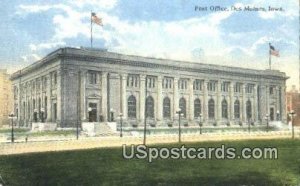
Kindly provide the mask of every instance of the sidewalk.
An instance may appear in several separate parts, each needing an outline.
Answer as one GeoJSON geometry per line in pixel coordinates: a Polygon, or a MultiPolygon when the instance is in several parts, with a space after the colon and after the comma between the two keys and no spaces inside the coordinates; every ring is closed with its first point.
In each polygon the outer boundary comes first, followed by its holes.
{"type": "MultiPolygon", "coordinates": [[[[143,144],[143,137],[126,136],[122,138],[114,136],[112,137],[98,137],[80,138],[77,141],[76,138],[65,139],[53,141],[34,141],[10,143],[8,142],[4,143],[0,143],[0,155],[18,154],[25,153],[41,152],[58,151],[70,150],[83,149],[102,148],[109,147],[120,147],[124,144],[143,144]]],[[[234,140],[257,139],[291,139],[291,131],[273,131],[271,132],[266,132],[238,133],[208,133],[200,135],[201,134],[184,134],[181,139],[182,143],[194,142],[205,141],[213,141],[234,140]]],[[[147,144],[178,143],[178,135],[165,135],[163,136],[147,136],[147,144]]],[[[300,138],[299,132],[295,133],[295,138],[300,138]]]]}

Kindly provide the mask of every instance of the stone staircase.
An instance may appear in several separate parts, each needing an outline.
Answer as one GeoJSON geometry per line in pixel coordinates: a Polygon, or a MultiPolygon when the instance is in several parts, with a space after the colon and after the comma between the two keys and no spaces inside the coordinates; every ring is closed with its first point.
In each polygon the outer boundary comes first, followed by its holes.
{"type": "Polygon", "coordinates": [[[109,123],[103,122],[99,123],[98,122],[95,126],[95,130],[96,136],[116,136],[120,134],[118,132],[113,130],[108,124],[109,123]]]}

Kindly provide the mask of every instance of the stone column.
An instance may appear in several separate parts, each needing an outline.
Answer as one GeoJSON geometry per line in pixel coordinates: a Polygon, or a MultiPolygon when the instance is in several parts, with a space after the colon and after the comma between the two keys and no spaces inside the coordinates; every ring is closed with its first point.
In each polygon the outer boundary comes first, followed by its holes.
{"type": "Polygon", "coordinates": [[[81,119],[82,121],[86,121],[87,119],[87,114],[86,97],[86,84],[87,74],[87,70],[82,70],[80,76],[81,76],[80,79],[81,83],[80,81],[80,94],[81,98],[80,96],[81,112],[81,119]]]}
{"type": "Polygon", "coordinates": [[[208,120],[208,92],[207,85],[208,81],[206,80],[204,80],[203,83],[203,95],[204,93],[203,98],[203,110],[202,108],[203,112],[203,120],[206,121],[208,120]]]}
{"type": "Polygon", "coordinates": [[[269,86],[266,86],[266,89],[264,93],[266,96],[266,106],[265,104],[266,110],[266,114],[268,114],[269,115],[269,119],[270,119],[270,106],[269,108],[270,104],[270,99],[269,90],[269,86]]]}
{"type": "Polygon", "coordinates": [[[146,91],[145,93],[146,89],[145,91],[146,86],[145,88],[146,75],[140,75],[140,94],[139,98],[140,102],[139,100],[140,106],[140,115],[139,115],[140,117],[139,118],[141,122],[143,122],[145,118],[145,102],[146,96],[145,98],[146,91]]]}
{"type": "Polygon", "coordinates": [[[189,81],[189,113],[188,111],[189,115],[189,120],[193,121],[195,116],[194,115],[194,95],[193,84],[194,80],[192,77],[189,81]]]}
{"type": "Polygon", "coordinates": [[[254,85],[254,91],[253,89],[254,93],[254,97],[253,110],[253,118],[252,118],[254,121],[255,122],[259,121],[258,120],[258,103],[257,99],[258,101],[257,94],[257,85],[254,85]]]}
{"type": "Polygon", "coordinates": [[[246,84],[245,82],[242,86],[242,122],[245,123],[247,122],[246,111],[246,100],[247,102],[246,97],[246,84]]]}
{"type": "Polygon", "coordinates": [[[236,82],[231,82],[229,86],[230,86],[229,94],[230,96],[230,115],[229,117],[231,122],[233,123],[235,119],[234,112],[234,101],[235,103],[234,96],[234,83],[236,82]]]}
{"type": "MultiPolygon", "coordinates": [[[[21,91],[22,87],[21,89],[21,83],[19,83],[17,87],[18,87],[18,97],[17,95],[18,99],[18,108],[17,106],[18,110],[18,114],[17,112],[18,118],[17,117],[18,120],[17,125],[20,126],[21,116],[22,112],[21,111],[21,105],[22,107],[21,103],[22,105],[21,100],[21,91]]],[[[21,78],[20,76],[19,78],[21,78]]]]}
{"type": "Polygon", "coordinates": [[[217,109],[217,113],[216,111],[217,115],[217,122],[220,122],[222,119],[222,99],[221,94],[222,92],[221,87],[222,81],[218,81],[217,84],[217,105],[216,103],[217,109]]]}
{"type": "Polygon", "coordinates": [[[287,122],[287,118],[286,105],[286,86],[282,85],[284,86],[281,86],[281,113],[282,111],[281,116],[281,118],[282,122],[286,123],[287,122]]]}
{"type": "Polygon", "coordinates": [[[101,77],[101,94],[102,102],[101,100],[102,112],[103,120],[106,122],[108,118],[108,107],[107,102],[108,104],[107,90],[108,88],[107,83],[107,79],[108,73],[106,72],[102,72],[101,77]]]}
{"type": "MultiPolygon", "coordinates": [[[[60,125],[61,128],[62,126],[61,127],[62,118],[62,114],[63,110],[62,109],[63,105],[62,100],[63,102],[62,97],[62,84],[63,80],[62,75],[63,77],[63,72],[60,68],[57,72],[57,86],[56,84],[57,88],[57,120],[60,125]]],[[[36,101],[38,101],[37,99],[36,101]]]]}
{"type": "Polygon", "coordinates": [[[158,76],[157,79],[157,114],[156,116],[158,121],[162,121],[163,119],[163,105],[162,101],[163,103],[162,87],[162,76],[158,76]]]}
{"type": "Polygon", "coordinates": [[[259,115],[260,113],[261,122],[264,123],[265,123],[265,117],[267,112],[266,109],[266,87],[263,85],[261,85],[260,88],[260,111],[259,115]]]}
{"type": "Polygon", "coordinates": [[[281,110],[280,106],[281,108],[280,98],[281,100],[280,95],[281,97],[280,93],[279,88],[277,85],[275,88],[275,93],[274,91],[276,103],[275,106],[275,119],[277,122],[277,111],[279,111],[279,116],[278,120],[280,120],[281,114],[281,110]]]}
{"type": "Polygon", "coordinates": [[[121,77],[121,101],[122,109],[123,119],[126,119],[127,117],[127,95],[126,91],[127,87],[127,74],[122,74],[121,77]]]}
{"type": "Polygon", "coordinates": [[[173,96],[174,94],[173,103],[173,118],[176,118],[176,112],[178,111],[179,107],[179,97],[178,82],[179,78],[175,77],[174,78],[174,92],[173,96]]]}
{"type": "Polygon", "coordinates": [[[47,109],[47,122],[51,122],[52,118],[52,111],[51,107],[52,109],[51,100],[51,77],[49,73],[46,77],[47,77],[46,88],[47,104],[47,108],[44,109],[47,109]]]}

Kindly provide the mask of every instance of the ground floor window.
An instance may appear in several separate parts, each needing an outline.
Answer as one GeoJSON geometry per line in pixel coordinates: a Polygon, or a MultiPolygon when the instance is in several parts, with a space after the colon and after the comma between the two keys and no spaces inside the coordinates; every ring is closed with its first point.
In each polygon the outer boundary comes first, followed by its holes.
{"type": "Polygon", "coordinates": [[[136,118],[136,100],[135,96],[131,95],[128,99],[128,118],[136,118]]]}
{"type": "Polygon", "coordinates": [[[150,96],[148,96],[146,100],[146,117],[153,118],[154,118],[154,99],[150,96]]]}
{"type": "Polygon", "coordinates": [[[210,99],[208,103],[208,113],[209,119],[214,119],[215,117],[215,104],[213,99],[210,99]]]}
{"type": "Polygon", "coordinates": [[[198,98],[194,100],[194,117],[199,117],[201,112],[201,103],[200,98],[199,100],[198,98]]]}
{"type": "Polygon", "coordinates": [[[240,117],[240,104],[239,100],[236,100],[234,103],[234,115],[235,119],[239,119],[240,117]]]}
{"type": "Polygon", "coordinates": [[[171,108],[170,103],[170,98],[166,97],[165,97],[163,101],[163,117],[166,118],[170,118],[171,117],[171,113],[170,108],[171,108]]]}
{"type": "Polygon", "coordinates": [[[186,118],[186,100],[183,98],[182,97],[179,101],[179,108],[180,108],[184,118],[186,118]]]}

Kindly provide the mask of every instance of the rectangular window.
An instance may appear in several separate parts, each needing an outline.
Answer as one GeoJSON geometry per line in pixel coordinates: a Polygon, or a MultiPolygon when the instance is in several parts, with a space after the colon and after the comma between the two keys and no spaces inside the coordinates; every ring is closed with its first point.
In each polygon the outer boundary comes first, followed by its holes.
{"type": "Polygon", "coordinates": [[[229,90],[229,82],[222,82],[221,87],[221,91],[224,92],[228,92],[229,90]]]}
{"type": "Polygon", "coordinates": [[[198,79],[196,79],[193,84],[193,89],[195,90],[197,90],[201,91],[202,89],[202,81],[198,79]]]}
{"type": "Polygon", "coordinates": [[[240,83],[236,83],[234,87],[234,91],[237,93],[240,93],[241,91],[242,84],[240,83]]]}
{"type": "Polygon", "coordinates": [[[57,85],[57,72],[54,72],[53,75],[53,84],[56,85],[57,85]]]}
{"type": "Polygon", "coordinates": [[[97,84],[97,73],[95,72],[89,72],[88,75],[89,84],[97,84]]]}
{"type": "Polygon", "coordinates": [[[178,88],[183,90],[186,89],[187,89],[187,81],[189,80],[185,79],[180,79],[178,82],[178,88]]]}
{"type": "Polygon", "coordinates": [[[139,79],[138,75],[128,75],[127,80],[127,87],[138,87],[139,85],[139,79]]]}
{"type": "Polygon", "coordinates": [[[172,87],[173,79],[169,77],[164,77],[162,81],[162,87],[165,89],[171,89],[173,86],[172,87]]]}
{"type": "Polygon", "coordinates": [[[207,84],[207,90],[210,91],[215,92],[216,88],[216,83],[217,85],[216,81],[209,81],[207,84]]]}
{"type": "Polygon", "coordinates": [[[269,94],[272,95],[274,94],[274,87],[270,87],[269,90],[269,94]]]}
{"type": "Polygon", "coordinates": [[[246,89],[246,93],[252,94],[253,93],[254,85],[252,84],[247,84],[246,89]]]}
{"type": "Polygon", "coordinates": [[[156,78],[151,76],[148,76],[147,79],[147,87],[150,88],[155,88],[155,84],[156,78]]]}

